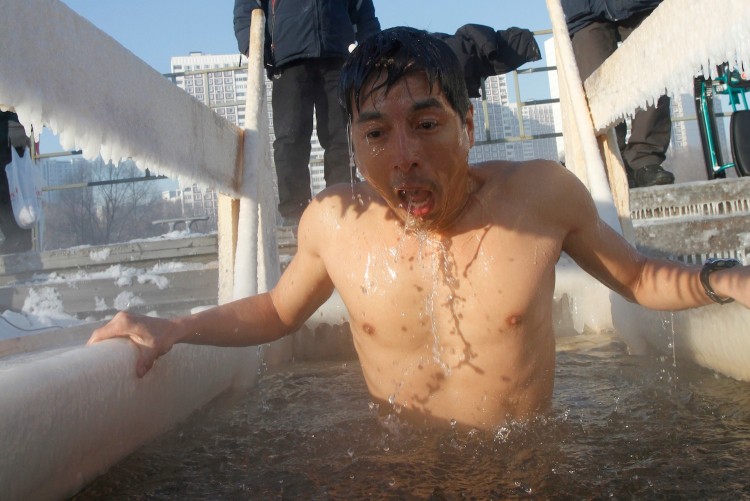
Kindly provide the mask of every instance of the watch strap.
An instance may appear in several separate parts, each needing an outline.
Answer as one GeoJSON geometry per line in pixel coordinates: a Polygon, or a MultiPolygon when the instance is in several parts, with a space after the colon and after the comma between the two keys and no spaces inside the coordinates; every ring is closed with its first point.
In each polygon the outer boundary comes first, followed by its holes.
{"type": "Polygon", "coordinates": [[[730,297],[722,297],[715,293],[709,282],[710,275],[714,272],[720,270],[732,268],[741,264],[738,260],[725,258],[713,258],[706,260],[700,273],[700,280],[706,294],[711,300],[719,304],[726,304],[734,301],[734,299],[730,297]]]}

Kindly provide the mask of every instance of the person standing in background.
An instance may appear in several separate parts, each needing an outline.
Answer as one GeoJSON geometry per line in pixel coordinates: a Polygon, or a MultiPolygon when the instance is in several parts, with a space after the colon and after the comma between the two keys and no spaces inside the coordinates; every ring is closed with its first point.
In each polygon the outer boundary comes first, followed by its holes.
{"type": "Polygon", "coordinates": [[[32,247],[32,234],[31,230],[21,228],[16,222],[11,203],[8,179],[4,168],[12,161],[11,148],[16,148],[16,152],[20,155],[29,155],[30,151],[24,152],[26,148],[31,146],[31,142],[26,135],[22,125],[18,122],[18,117],[16,113],[9,111],[1,111],[0,116],[0,140],[3,144],[0,148],[0,229],[3,237],[0,241],[0,254],[8,254],[29,251],[32,247]]]}
{"type": "Polygon", "coordinates": [[[351,183],[353,176],[348,144],[346,117],[337,96],[340,71],[353,43],[360,43],[381,29],[372,0],[236,0],[234,10],[234,28],[240,52],[247,55],[249,48],[249,35],[252,9],[262,8],[266,17],[265,64],[269,78],[273,81],[272,98],[273,124],[275,136],[273,147],[279,194],[279,211],[284,220],[283,225],[296,227],[303,211],[311,199],[309,164],[314,112],[316,117],[318,138],[324,150],[324,173],[327,187],[339,183],[351,183]]]}
{"type": "MultiPolygon", "coordinates": [[[[583,82],[617,49],[618,43],[624,41],[663,0],[562,0],[562,5],[581,78],[583,82]]],[[[630,188],[674,184],[674,174],[662,168],[671,135],[670,98],[664,94],[657,100],[657,105],[638,110],[632,118],[630,136],[626,143],[627,126],[624,121],[616,127],[617,140],[627,172],[630,188]]]]}

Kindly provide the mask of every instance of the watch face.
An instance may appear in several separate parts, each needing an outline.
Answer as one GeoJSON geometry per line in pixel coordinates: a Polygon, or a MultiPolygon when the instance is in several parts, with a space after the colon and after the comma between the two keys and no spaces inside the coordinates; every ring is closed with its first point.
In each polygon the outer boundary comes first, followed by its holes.
{"type": "Polygon", "coordinates": [[[710,258],[706,260],[704,267],[705,266],[710,267],[714,269],[719,269],[730,268],[741,264],[737,259],[729,258],[710,258]]]}

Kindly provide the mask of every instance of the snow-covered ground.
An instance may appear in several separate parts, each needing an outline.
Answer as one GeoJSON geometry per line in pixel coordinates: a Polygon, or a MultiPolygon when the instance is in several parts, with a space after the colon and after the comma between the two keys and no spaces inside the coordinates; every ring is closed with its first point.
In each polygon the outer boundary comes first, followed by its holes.
{"type": "MultiPolygon", "coordinates": [[[[72,267],[34,272],[30,277],[7,282],[3,287],[12,289],[15,293],[26,293],[21,308],[7,309],[0,313],[0,340],[31,335],[52,329],[69,327],[111,316],[111,312],[146,306],[146,302],[134,289],[144,289],[133,286],[146,286],[151,290],[161,291],[163,296],[182,294],[182,289],[174,293],[170,291],[172,277],[179,273],[205,271],[210,274],[216,268],[215,255],[207,257],[200,262],[182,260],[178,257],[163,259],[146,267],[137,263],[111,263],[118,253],[118,247],[137,245],[143,247],[150,242],[174,241],[175,248],[190,245],[191,237],[201,238],[201,234],[174,231],[161,236],[106,246],[82,246],[65,250],[72,256],[88,256],[92,267],[82,267],[77,264],[72,267]],[[91,303],[88,309],[104,313],[96,318],[83,318],[64,304],[63,291],[74,291],[83,296],[90,296],[91,303]],[[100,284],[111,284],[106,289],[100,284]]],[[[215,284],[209,283],[204,284],[215,292],[215,284]]]]}

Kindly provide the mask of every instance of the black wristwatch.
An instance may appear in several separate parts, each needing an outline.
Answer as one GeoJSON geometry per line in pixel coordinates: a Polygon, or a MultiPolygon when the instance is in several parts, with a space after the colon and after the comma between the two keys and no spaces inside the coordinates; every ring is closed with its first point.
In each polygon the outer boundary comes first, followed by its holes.
{"type": "Polygon", "coordinates": [[[725,258],[711,258],[706,260],[700,273],[700,280],[707,296],[713,301],[719,304],[726,304],[734,301],[732,297],[723,298],[717,295],[714,291],[709,282],[709,276],[716,271],[732,268],[741,264],[737,259],[725,258]]]}

